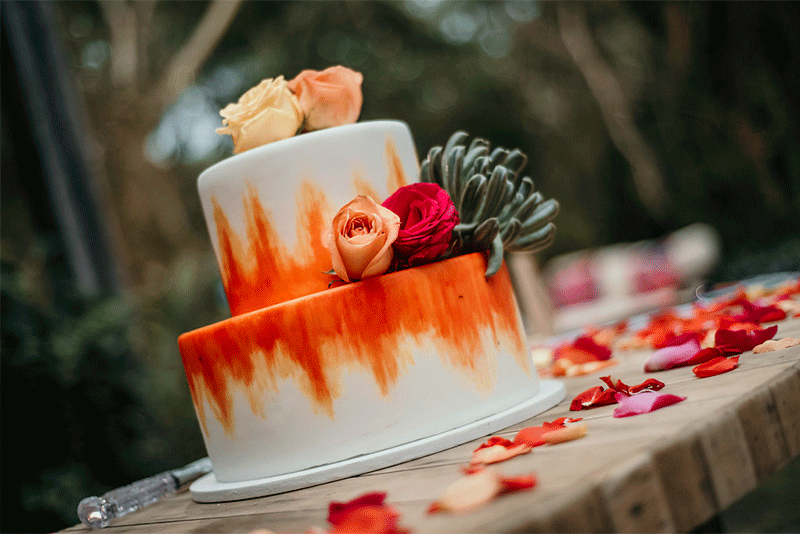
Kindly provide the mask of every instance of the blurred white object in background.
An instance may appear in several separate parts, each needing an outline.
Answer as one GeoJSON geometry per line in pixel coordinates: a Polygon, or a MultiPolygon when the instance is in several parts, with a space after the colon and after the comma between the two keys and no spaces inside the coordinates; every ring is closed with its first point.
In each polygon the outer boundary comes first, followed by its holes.
{"type": "Polygon", "coordinates": [[[544,280],[554,307],[553,330],[559,332],[612,321],[628,316],[676,304],[691,299],[694,288],[701,284],[718,262],[720,255],[720,242],[717,232],[708,225],[697,223],[678,230],[662,239],[619,244],[576,252],[555,257],[544,267],[544,280]]]}

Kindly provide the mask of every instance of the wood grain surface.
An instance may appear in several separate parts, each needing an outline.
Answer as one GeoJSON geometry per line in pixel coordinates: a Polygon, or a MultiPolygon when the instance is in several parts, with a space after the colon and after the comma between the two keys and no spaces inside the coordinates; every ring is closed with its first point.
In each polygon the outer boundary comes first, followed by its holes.
{"type": "MultiPolygon", "coordinates": [[[[478,509],[461,514],[427,514],[427,508],[448,486],[462,476],[460,470],[482,439],[395,466],[351,478],[278,495],[235,502],[212,504],[195,504],[186,488],[164,501],[119,519],[105,530],[115,533],[244,532],[262,528],[278,532],[304,532],[313,525],[325,528],[328,502],[345,501],[369,491],[387,491],[387,501],[402,513],[401,525],[415,532],[457,533],[474,532],[645,532],[686,531],[696,527],[750,491],[800,453],[800,346],[762,354],[744,353],[734,372],[699,380],[688,367],[647,374],[642,369],[650,351],[620,352],[620,364],[591,375],[565,379],[567,398],[557,406],[532,419],[496,434],[512,439],[520,427],[542,424],[562,416],[583,416],[589,431],[581,440],[541,447],[496,466],[499,471],[508,475],[535,473],[539,483],[534,490],[506,495],[478,509]],[[667,384],[662,392],[685,396],[688,400],[644,415],[614,419],[612,405],[578,413],[569,411],[569,402],[579,392],[601,383],[597,377],[606,374],[633,385],[652,375],[667,384]]],[[[800,319],[781,321],[777,337],[800,337],[800,319]]],[[[86,531],[79,524],[64,532],[86,531]]]]}

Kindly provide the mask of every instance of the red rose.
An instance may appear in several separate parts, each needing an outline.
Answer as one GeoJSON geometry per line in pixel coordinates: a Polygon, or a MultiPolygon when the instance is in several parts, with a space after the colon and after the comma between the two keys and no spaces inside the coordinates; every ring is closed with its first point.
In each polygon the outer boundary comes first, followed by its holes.
{"type": "Polygon", "coordinates": [[[453,229],[460,221],[458,213],[447,192],[435,183],[416,183],[400,188],[381,204],[397,214],[402,219],[398,236],[394,243],[397,263],[409,266],[420,265],[434,261],[444,253],[450,244],[453,229]]]}

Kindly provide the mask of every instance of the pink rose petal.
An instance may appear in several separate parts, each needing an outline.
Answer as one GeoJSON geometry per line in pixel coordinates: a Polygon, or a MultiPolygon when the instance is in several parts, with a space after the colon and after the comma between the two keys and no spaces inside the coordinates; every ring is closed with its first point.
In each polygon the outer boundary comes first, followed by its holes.
{"type": "Polygon", "coordinates": [[[655,351],[646,362],[644,368],[644,372],[652,372],[661,370],[665,370],[685,365],[701,348],[699,343],[696,338],[691,338],[690,340],[680,345],[668,346],[655,351]]]}
{"type": "Polygon", "coordinates": [[[651,412],[658,409],[686,400],[686,397],[684,397],[668,394],[647,391],[631,396],[617,393],[616,398],[619,405],[613,412],[613,417],[618,418],[632,416],[651,412]]]}

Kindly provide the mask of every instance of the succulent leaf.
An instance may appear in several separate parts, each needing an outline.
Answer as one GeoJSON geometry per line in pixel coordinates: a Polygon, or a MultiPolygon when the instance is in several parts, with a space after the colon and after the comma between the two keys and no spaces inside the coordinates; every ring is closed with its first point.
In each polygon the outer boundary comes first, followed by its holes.
{"type": "Polygon", "coordinates": [[[554,240],[555,226],[552,221],[558,213],[558,203],[553,198],[545,201],[540,193],[536,191],[532,179],[521,174],[529,158],[519,149],[510,150],[500,147],[491,149],[489,142],[481,138],[474,138],[470,141],[467,133],[459,130],[450,137],[444,147],[432,147],[420,168],[420,181],[436,183],[445,189],[456,204],[461,222],[453,230],[453,243],[447,254],[451,255],[480,250],[489,250],[489,257],[486,274],[490,276],[500,268],[504,251],[538,250],[549,245],[554,240]]]}

